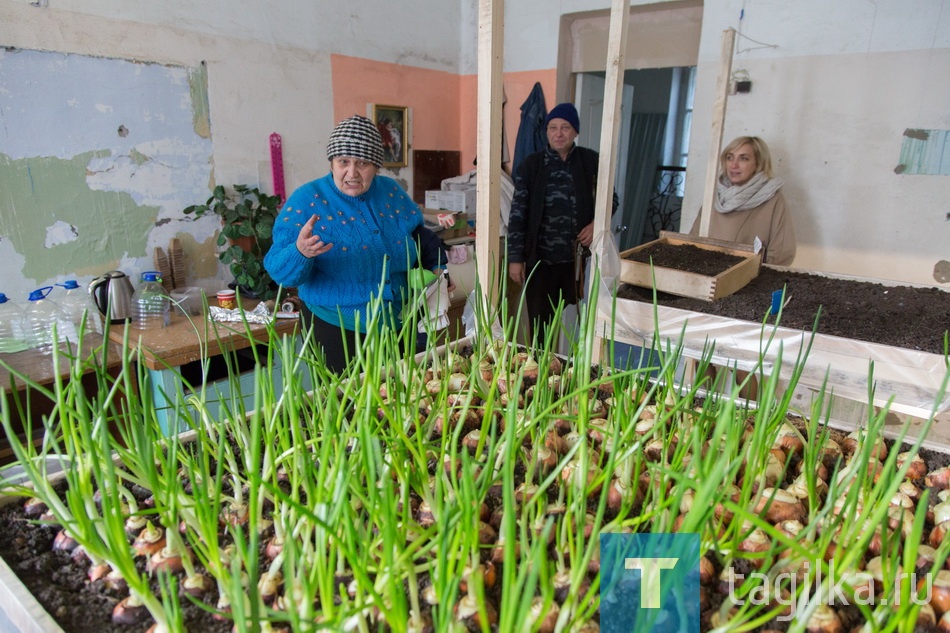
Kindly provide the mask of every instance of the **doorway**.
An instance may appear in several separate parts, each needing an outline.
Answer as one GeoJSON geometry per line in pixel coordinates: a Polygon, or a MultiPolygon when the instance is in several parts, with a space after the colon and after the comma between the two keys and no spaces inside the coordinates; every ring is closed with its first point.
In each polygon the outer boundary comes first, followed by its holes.
{"type": "MultiPolygon", "coordinates": [[[[679,231],[696,73],[696,66],[627,70],[624,75],[620,133],[616,159],[615,187],[621,205],[611,221],[620,252],[658,238],[660,230],[679,231]]],[[[605,80],[605,72],[586,72],[577,75],[577,103],[582,123],[577,144],[599,149],[605,80]]]]}

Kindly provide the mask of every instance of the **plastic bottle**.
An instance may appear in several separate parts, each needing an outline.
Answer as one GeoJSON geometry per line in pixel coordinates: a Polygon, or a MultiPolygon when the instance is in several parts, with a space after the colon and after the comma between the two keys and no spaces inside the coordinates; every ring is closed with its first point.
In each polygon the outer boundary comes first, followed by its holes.
{"type": "Polygon", "coordinates": [[[58,300],[62,313],[63,320],[58,325],[59,341],[67,340],[74,343],[78,342],[80,331],[85,317],[85,333],[94,332],[102,335],[102,325],[98,310],[92,302],[91,296],[81,288],[75,280],[67,280],[64,284],[56,284],[65,288],[65,292],[58,300]]]}
{"type": "Polygon", "coordinates": [[[62,317],[60,307],[52,300],[46,297],[53,289],[52,285],[32,291],[29,296],[29,302],[24,315],[25,330],[30,342],[30,346],[45,354],[51,354],[54,346],[57,342],[53,337],[54,326],[58,331],[58,324],[62,317]]]}
{"type": "Polygon", "coordinates": [[[170,299],[162,285],[161,273],[155,271],[142,272],[141,284],[133,297],[133,319],[135,327],[141,329],[155,329],[168,326],[170,321],[170,299]]]}
{"type": "Polygon", "coordinates": [[[0,293],[0,352],[9,353],[21,351],[29,347],[23,332],[23,310],[17,305],[10,301],[5,294],[0,293]]]}

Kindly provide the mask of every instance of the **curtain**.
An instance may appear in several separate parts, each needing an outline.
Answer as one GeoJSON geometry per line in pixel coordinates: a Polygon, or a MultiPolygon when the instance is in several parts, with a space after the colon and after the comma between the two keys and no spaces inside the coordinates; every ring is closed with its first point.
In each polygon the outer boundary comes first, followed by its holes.
{"type": "Polygon", "coordinates": [[[626,186],[623,195],[623,223],[628,228],[620,234],[619,247],[621,251],[637,246],[642,243],[650,200],[654,190],[657,167],[661,164],[663,143],[667,118],[667,113],[634,113],[631,119],[630,141],[627,161],[626,186]]]}

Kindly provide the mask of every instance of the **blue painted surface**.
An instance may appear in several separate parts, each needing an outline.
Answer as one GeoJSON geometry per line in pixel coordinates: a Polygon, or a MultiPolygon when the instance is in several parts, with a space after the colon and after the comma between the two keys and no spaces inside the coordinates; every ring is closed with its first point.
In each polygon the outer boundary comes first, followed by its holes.
{"type": "Polygon", "coordinates": [[[920,129],[905,129],[899,162],[894,172],[903,175],[950,175],[950,130],[920,129]]]}

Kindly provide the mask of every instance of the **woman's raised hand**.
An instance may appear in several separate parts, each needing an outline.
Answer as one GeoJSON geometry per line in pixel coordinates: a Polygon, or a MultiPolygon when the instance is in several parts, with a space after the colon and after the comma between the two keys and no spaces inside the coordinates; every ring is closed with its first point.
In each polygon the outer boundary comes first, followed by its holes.
{"type": "Polygon", "coordinates": [[[312,215],[305,225],[301,228],[296,241],[296,246],[299,252],[306,257],[310,258],[321,255],[329,250],[333,247],[333,243],[325,244],[319,236],[313,233],[313,228],[317,217],[312,215]]]}

